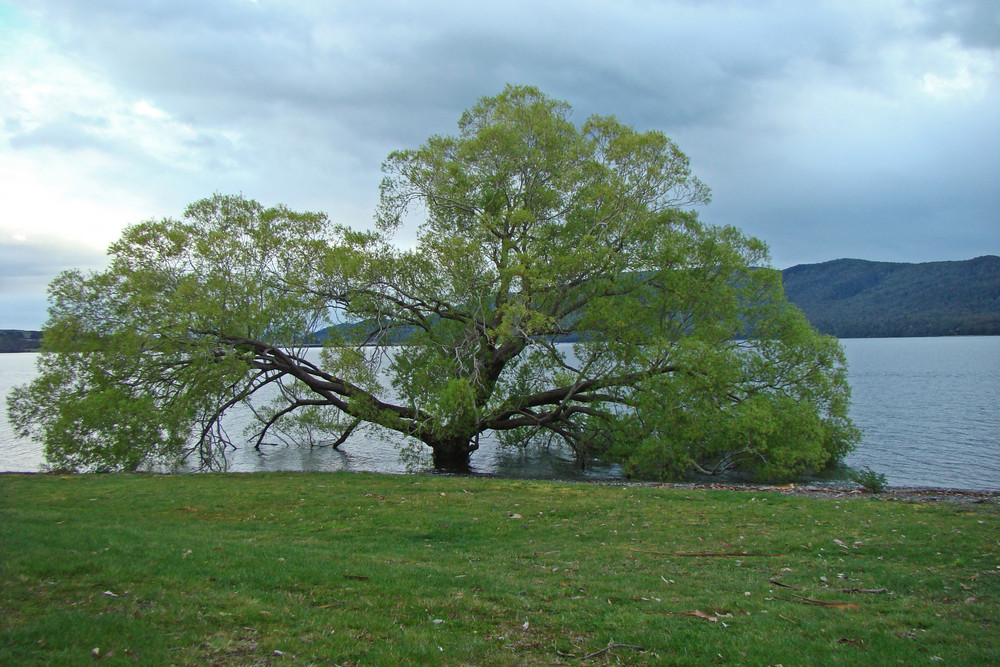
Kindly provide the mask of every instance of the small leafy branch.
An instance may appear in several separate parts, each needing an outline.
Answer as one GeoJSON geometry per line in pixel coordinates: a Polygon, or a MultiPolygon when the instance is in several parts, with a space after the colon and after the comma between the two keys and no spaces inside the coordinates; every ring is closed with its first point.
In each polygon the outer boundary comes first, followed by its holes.
{"type": "Polygon", "coordinates": [[[866,466],[859,470],[852,470],[850,475],[852,480],[859,484],[866,490],[873,493],[883,493],[887,487],[887,479],[885,473],[879,473],[866,466]]]}

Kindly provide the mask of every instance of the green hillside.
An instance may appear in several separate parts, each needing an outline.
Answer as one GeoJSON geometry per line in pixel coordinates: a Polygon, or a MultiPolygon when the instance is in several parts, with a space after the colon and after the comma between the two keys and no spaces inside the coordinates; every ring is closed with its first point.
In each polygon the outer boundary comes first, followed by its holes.
{"type": "Polygon", "coordinates": [[[803,311],[812,324],[822,332],[842,338],[965,335],[1000,335],[1000,256],[985,256],[969,260],[912,264],[843,259],[817,264],[794,266],[782,272],[786,296],[803,311]]]}

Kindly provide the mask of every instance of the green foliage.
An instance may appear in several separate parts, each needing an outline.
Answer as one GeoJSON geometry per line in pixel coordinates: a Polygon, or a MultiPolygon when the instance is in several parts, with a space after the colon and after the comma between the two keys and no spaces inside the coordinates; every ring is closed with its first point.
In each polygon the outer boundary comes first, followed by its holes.
{"type": "Polygon", "coordinates": [[[98,274],[67,273],[54,283],[40,377],[10,399],[12,420],[20,431],[45,438],[51,463],[70,469],[130,469],[194,454],[206,468],[216,466],[229,439],[219,422],[227,410],[269,391],[275,402],[256,412],[259,422],[249,439],[260,444],[272,429],[312,443],[318,437],[338,443],[365,422],[431,447],[437,466],[463,469],[482,432],[494,432],[511,447],[562,444],[584,461],[596,455],[620,460],[636,476],[678,477],[693,469],[715,473],[737,468],[764,478],[780,478],[829,465],[852,447],[859,436],[847,418],[848,396],[843,353],[835,340],[819,336],[783,297],[780,274],[767,268],[767,247],[733,228],[707,225],[689,207],[708,203],[709,191],[690,171],[688,158],[660,131],[639,132],[610,117],[592,117],[578,127],[570,119],[570,107],[531,88],[510,86],[464,113],[456,136],[434,136],[419,148],[394,152],[386,159],[375,231],[357,231],[333,225],[323,216],[221,195],[193,203],[182,220],[149,221],[129,228],[111,249],[111,268],[98,274]],[[355,324],[331,334],[319,363],[305,356],[308,333],[335,319],[355,324]],[[417,246],[400,250],[392,235],[417,216],[417,246]],[[407,342],[391,350],[369,344],[407,342]]]}
{"type": "Polygon", "coordinates": [[[887,478],[885,474],[877,472],[866,466],[858,470],[851,470],[851,478],[865,489],[873,493],[882,493],[886,491],[887,487],[887,478]]]}

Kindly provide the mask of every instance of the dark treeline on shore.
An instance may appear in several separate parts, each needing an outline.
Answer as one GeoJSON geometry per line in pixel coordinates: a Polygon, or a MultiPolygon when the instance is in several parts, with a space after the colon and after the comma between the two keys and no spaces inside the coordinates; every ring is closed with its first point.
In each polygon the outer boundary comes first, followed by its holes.
{"type": "Polygon", "coordinates": [[[0,330],[0,353],[35,351],[39,349],[41,341],[41,332],[37,331],[9,330],[0,330]]]}

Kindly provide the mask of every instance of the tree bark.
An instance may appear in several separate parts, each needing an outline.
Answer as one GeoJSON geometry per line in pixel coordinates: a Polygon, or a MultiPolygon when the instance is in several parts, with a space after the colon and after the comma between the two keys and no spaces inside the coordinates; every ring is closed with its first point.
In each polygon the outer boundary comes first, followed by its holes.
{"type": "Polygon", "coordinates": [[[441,472],[456,473],[468,473],[470,469],[470,454],[479,447],[476,441],[466,438],[449,438],[439,440],[425,441],[432,449],[432,458],[435,469],[441,472]]]}

